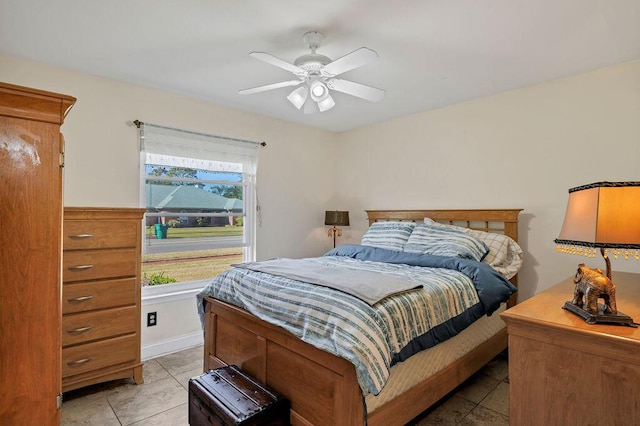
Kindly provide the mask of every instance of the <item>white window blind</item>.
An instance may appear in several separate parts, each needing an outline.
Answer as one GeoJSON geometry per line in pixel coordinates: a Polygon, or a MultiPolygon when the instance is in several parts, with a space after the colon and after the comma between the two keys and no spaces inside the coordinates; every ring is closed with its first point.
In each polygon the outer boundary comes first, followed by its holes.
{"type": "Polygon", "coordinates": [[[183,159],[181,164],[174,164],[180,167],[204,168],[214,171],[232,171],[223,169],[231,164],[240,166],[243,173],[255,176],[257,170],[259,151],[261,143],[252,141],[208,134],[187,130],[176,129],[148,123],[142,123],[140,127],[140,150],[153,159],[154,156],[179,157],[183,159]],[[187,165],[191,159],[193,166],[187,165]]]}

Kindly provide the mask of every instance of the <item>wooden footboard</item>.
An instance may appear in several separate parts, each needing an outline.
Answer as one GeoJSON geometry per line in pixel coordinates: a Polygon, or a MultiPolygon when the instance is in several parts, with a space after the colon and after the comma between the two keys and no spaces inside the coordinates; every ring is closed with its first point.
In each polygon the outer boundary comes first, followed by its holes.
{"type": "Polygon", "coordinates": [[[363,398],[356,378],[354,366],[345,360],[318,349],[300,340],[285,330],[262,321],[242,310],[215,299],[207,298],[204,356],[204,366],[205,370],[233,364],[291,401],[291,424],[296,425],[362,425],[365,421],[363,398]]]}

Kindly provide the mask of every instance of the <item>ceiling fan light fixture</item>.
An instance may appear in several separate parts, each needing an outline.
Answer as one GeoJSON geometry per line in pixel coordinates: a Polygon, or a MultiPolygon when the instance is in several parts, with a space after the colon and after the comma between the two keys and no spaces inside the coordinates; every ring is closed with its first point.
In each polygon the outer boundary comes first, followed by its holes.
{"type": "Polygon", "coordinates": [[[320,102],[326,99],[329,94],[328,88],[325,84],[318,80],[313,80],[310,84],[309,88],[311,97],[315,102],[320,102]]]}
{"type": "Polygon", "coordinates": [[[307,87],[303,85],[299,87],[290,93],[286,98],[299,110],[304,104],[308,96],[309,92],[307,87]]]}
{"type": "Polygon", "coordinates": [[[327,95],[325,99],[321,101],[317,102],[320,112],[323,112],[328,110],[334,107],[335,106],[335,102],[331,96],[327,95]]]}

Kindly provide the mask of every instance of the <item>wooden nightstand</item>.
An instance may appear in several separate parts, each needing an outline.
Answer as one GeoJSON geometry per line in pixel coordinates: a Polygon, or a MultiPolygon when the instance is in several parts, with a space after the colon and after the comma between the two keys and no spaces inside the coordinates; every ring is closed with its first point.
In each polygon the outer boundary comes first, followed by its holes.
{"type": "MultiPolygon", "coordinates": [[[[574,285],[572,277],[502,313],[501,317],[506,323],[509,336],[509,358],[510,402],[509,419],[511,425],[576,425],[580,424],[609,425],[640,425],[640,328],[610,325],[589,325],[580,318],[562,308],[565,301],[572,299],[574,285]]],[[[632,317],[636,323],[640,322],[640,274],[613,273],[613,280],[617,288],[617,306],[619,310],[632,317]]]]}

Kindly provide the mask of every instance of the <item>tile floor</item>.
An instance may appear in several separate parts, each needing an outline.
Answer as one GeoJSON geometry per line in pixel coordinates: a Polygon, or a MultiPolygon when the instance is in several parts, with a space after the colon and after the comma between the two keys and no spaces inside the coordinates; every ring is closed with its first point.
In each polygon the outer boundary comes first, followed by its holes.
{"type": "MultiPolygon", "coordinates": [[[[64,393],[61,425],[88,425],[113,426],[128,425],[179,426],[188,424],[188,397],[187,388],[189,378],[202,373],[203,346],[198,346],[144,362],[144,384],[136,385],[129,379],[110,382],[64,393]]],[[[508,372],[506,356],[499,356],[439,403],[409,423],[410,426],[440,425],[508,426],[508,372]]]]}
{"type": "Polygon", "coordinates": [[[456,389],[449,395],[412,421],[408,426],[424,426],[435,425],[448,426],[452,425],[461,426],[508,426],[509,393],[508,364],[506,355],[501,354],[456,389]]]}

